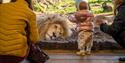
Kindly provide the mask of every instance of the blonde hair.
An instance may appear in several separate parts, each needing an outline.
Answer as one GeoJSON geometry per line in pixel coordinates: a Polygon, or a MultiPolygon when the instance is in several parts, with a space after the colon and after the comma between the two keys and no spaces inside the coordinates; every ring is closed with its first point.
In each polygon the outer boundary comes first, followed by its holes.
{"type": "Polygon", "coordinates": [[[122,4],[125,2],[124,0],[114,0],[113,5],[114,3],[114,13],[116,16],[117,12],[117,8],[122,4]]]}

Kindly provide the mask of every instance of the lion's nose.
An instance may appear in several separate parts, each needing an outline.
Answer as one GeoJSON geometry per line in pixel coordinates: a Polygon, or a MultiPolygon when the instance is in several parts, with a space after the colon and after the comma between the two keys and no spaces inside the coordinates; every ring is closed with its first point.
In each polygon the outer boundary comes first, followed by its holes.
{"type": "Polygon", "coordinates": [[[53,32],[53,37],[58,37],[55,35],[57,34],[53,32]]]}

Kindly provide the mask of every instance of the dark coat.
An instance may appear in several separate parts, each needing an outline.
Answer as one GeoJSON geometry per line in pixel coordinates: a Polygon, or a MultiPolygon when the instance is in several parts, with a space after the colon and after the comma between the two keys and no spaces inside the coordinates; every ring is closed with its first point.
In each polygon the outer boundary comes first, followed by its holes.
{"type": "Polygon", "coordinates": [[[118,12],[116,16],[115,15],[114,23],[113,21],[112,25],[108,25],[103,23],[103,25],[102,23],[100,27],[101,31],[102,31],[110,35],[115,39],[117,43],[121,45],[121,46],[125,48],[125,4],[121,4],[123,5],[120,5],[117,9],[118,12]]]}

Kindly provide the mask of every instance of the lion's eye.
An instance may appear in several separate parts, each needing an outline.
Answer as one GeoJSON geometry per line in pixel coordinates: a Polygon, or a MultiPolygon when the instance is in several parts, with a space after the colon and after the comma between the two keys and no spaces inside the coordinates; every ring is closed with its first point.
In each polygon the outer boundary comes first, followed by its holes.
{"type": "Polygon", "coordinates": [[[62,35],[61,31],[59,34],[62,35]]]}
{"type": "Polygon", "coordinates": [[[57,28],[56,24],[55,27],[56,28],[57,28]]]}

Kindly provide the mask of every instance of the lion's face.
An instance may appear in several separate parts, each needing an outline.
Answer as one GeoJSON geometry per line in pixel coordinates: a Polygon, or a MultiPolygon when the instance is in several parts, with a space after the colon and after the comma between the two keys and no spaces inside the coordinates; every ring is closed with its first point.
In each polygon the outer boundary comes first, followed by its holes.
{"type": "Polygon", "coordinates": [[[44,19],[40,19],[38,22],[38,28],[41,40],[54,40],[52,39],[56,40],[61,39],[59,38],[64,39],[70,36],[70,29],[68,28],[70,28],[68,24],[68,18],[65,16],[63,16],[59,14],[48,14],[44,16],[44,19]]]}
{"type": "Polygon", "coordinates": [[[59,24],[51,24],[48,29],[45,36],[46,40],[50,40],[58,38],[62,38],[64,32],[63,27],[59,24]]]}

